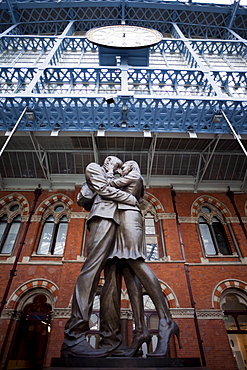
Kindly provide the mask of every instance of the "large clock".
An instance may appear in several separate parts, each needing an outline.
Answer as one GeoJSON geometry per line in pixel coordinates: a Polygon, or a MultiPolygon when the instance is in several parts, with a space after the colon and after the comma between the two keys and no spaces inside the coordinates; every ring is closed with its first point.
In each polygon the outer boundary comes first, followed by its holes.
{"type": "Polygon", "coordinates": [[[88,31],[86,35],[87,39],[93,43],[102,46],[110,48],[130,49],[135,48],[143,48],[149,47],[156,44],[162,40],[162,34],[156,30],[143,27],[126,25],[113,25],[111,26],[106,26],[94,28],[88,31]]]}

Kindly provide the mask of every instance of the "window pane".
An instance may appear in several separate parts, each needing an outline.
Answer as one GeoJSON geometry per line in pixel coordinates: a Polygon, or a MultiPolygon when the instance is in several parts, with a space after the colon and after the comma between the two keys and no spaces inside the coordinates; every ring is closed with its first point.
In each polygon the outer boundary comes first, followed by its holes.
{"type": "Polygon", "coordinates": [[[52,236],[54,225],[53,223],[45,223],[43,227],[42,235],[41,236],[38,249],[37,252],[39,254],[47,254],[49,253],[52,236]]]}
{"type": "Polygon", "coordinates": [[[156,232],[155,233],[155,228],[154,219],[152,218],[145,218],[145,233],[148,234],[155,234],[156,232]]]}
{"type": "Polygon", "coordinates": [[[58,205],[60,206],[55,207],[55,211],[58,212],[60,212],[64,210],[64,206],[62,205],[58,205]]]}
{"type": "Polygon", "coordinates": [[[7,224],[7,222],[3,222],[1,219],[0,226],[0,241],[2,237],[7,224]]]}
{"type": "Polygon", "coordinates": [[[89,326],[91,330],[99,330],[99,318],[97,314],[93,313],[92,313],[90,317],[89,324],[89,326]]]}
{"type": "Polygon", "coordinates": [[[203,212],[206,213],[211,213],[211,209],[205,206],[203,206],[202,209],[203,212]]]}
{"type": "Polygon", "coordinates": [[[20,222],[12,222],[9,232],[2,249],[2,253],[11,253],[12,250],[15,243],[16,239],[20,226],[20,222]]]}
{"type": "Polygon", "coordinates": [[[215,255],[217,254],[216,251],[211,234],[209,228],[208,224],[204,223],[200,223],[199,226],[201,234],[202,239],[204,246],[206,254],[211,255],[215,255]]]}
{"type": "Polygon", "coordinates": [[[155,261],[159,259],[158,256],[158,247],[157,243],[153,244],[146,244],[147,258],[150,261],[155,261]]]}
{"type": "Polygon", "coordinates": [[[100,296],[101,295],[97,294],[94,299],[93,304],[93,310],[98,310],[99,312],[100,308],[100,296]]]}
{"type": "Polygon", "coordinates": [[[159,323],[159,318],[157,314],[152,314],[150,317],[150,329],[157,330],[159,323]]]}
{"type": "Polygon", "coordinates": [[[59,254],[59,255],[63,254],[66,239],[68,224],[66,223],[60,223],[58,227],[58,231],[57,235],[56,242],[53,255],[54,254],[59,254]]]}
{"type": "Polygon", "coordinates": [[[19,205],[15,204],[17,205],[12,205],[14,206],[10,207],[10,211],[13,212],[19,209],[19,205]]]}
{"type": "Polygon", "coordinates": [[[155,310],[155,306],[149,295],[145,295],[147,294],[143,295],[143,301],[144,309],[147,310],[155,310]]]}
{"type": "Polygon", "coordinates": [[[215,235],[220,253],[221,253],[224,255],[228,255],[232,254],[232,251],[231,251],[223,225],[219,222],[215,223],[214,222],[212,226],[215,234],[215,235]]]}
{"type": "Polygon", "coordinates": [[[53,222],[54,222],[54,217],[51,215],[47,217],[46,222],[50,221],[53,222]]]}

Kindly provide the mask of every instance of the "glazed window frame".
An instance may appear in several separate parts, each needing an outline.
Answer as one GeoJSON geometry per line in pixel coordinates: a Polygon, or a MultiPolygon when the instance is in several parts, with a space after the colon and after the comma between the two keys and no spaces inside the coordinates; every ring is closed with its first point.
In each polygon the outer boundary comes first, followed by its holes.
{"type": "Polygon", "coordinates": [[[146,258],[148,262],[155,262],[159,261],[160,258],[158,238],[157,230],[157,226],[156,224],[154,215],[149,211],[144,215],[144,228],[145,232],[146,250],[146,258]],[[150,247],[152,248],[148,248],[148,245],[152,246],[150,247]],[[152,238],[154,242],[153,244],[152,242],[152,238]]]}
{"type": "Polygon", "coordinates": [[[233,244],[231,238],[231,234],[227,235],[224,225],[226,225],[223,215],[214,207],[208,204],[203,204],[198,214],[197,230],[204,257],[219,257],[232,256],[236,255],[232,248],[231,244],[233,244]]]}
{"type": "Polygon", "coordinates": [[[224,315],[225,326],[228,334],[247,334],[247,297],[246,293],[236,288],[227,288],[223,293],[220,299],[220,303],[222,311],[223,311],[224,315]],[[234,296],[236,300],[237,307],[227,307],[227,302],[228,296],[234,296]]]}
{"type": "Polygon", "coordinates": [[[15,202],[16,203],[11,203],[4,207],[4,208],[0,215],[0,255],[5,255],[9,256],[12,255],[17,243],[20,233],[22,223],[21,214],[22,210],[20,204],[15,202]]]}
{"type": "Polygon", "coordinates": [[[49,210],[44,216],[42,229],[40,235],[36,253],[37,256],[63,256],[67,238],[69,218],[68,213],[64,204],[61,203],[50,206],[49,210]]]}

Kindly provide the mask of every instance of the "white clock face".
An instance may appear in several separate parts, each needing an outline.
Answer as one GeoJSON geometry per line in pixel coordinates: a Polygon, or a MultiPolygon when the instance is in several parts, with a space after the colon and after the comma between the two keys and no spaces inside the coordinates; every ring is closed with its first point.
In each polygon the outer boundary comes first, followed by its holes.
{"type": "Polygon", "coordinates": [[[155,30],[142,27],[135,26],[121,25],[115,25],[111,26],[107,26],[95,28],[87,32],[86,36],[88,40],[98,45],[114,48],[121,48],[125,49],[130,48],[139,48],[148,47],[154,45],[162,40],[162,34],[155,30]]]}

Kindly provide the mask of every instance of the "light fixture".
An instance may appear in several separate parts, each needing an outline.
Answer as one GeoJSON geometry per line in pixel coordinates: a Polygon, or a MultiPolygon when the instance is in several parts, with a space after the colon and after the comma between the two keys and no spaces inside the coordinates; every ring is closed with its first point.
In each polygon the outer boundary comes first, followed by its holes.
{"type": "Polygon", "coordinates": [[[121,124],[122,129],[123,128],[126,128],[127,127],[127,123],[124,119],[121,124]]]}
{"type": "Polygon", "coordinates": [[[105,135],[105,129],[103,129],[99,128],[97,132],[97,136],[100,137],[104,137],[105,135]]]}
{"type": "Polygon", "coordinates": [[[125,104],[123,104],[122,107],[122,111],[123,113],[127,113],[128,109],[128,106],[125,104]]]}
{"type": "Polygon", "coordinates": [[[192,130],[188,130],[187,133],[188,133],[190,138],[197,138],[197,136],[196,132],[195,132],[192,130]]]}
{"type": "Polygon", "coordinates": [[[109,104],[115,103],[114,98],[112,96],[108,96],[104,98],[104,101],[108,102],[106,103],[109,104]]]}
{"type": "Polygon", "coordinates": [[[35,120],[35,116],[34,111],[30,110],[27,110],[25,113],[25,115],[26,119],[30,121],[34,121],[35,120]]]}
{"type": "Polygon", "coordinates": [[[116,64],[117,66],[121,65],[121,56],[116,56],[116,64]]]}
{"type": "Polygon", "coordinates": [[[60,128],[54,128],[51,132],[50,136],[58,136],[60,131],[60,128]]]}
{"type": "Polygon", "coordinates": [[[213,117],[213,123],[220,123],[222,118],[222,114],[215,114],[213,117]]]}
{"type": "Polygon", "coordinates": [[[150,129],[143,129],[143,133],[144,137],[152,137],[150,129]]]}

